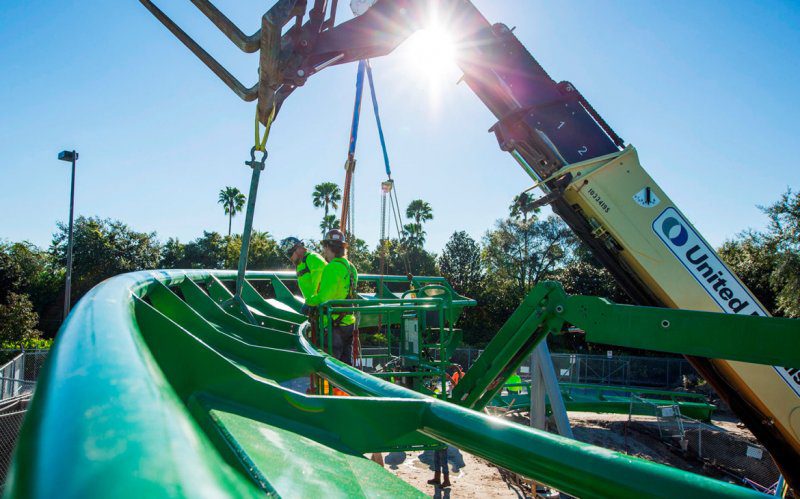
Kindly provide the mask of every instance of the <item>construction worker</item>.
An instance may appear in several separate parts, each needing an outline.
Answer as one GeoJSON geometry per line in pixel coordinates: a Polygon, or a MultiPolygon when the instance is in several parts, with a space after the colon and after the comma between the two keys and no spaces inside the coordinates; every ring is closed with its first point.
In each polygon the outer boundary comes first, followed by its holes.
{"type": "Polygon", "coordinates": [[[443,448],[445,449],[434,450],[434,477],[426,482],[437,487],[446,488],[452,487],[449,478],[448,447],[443,448]]]}
{"type": "Polygon", "coordinates": [[[463,376],[465,374],[461,366],[457,364],[453,364],[454,370],[453,374],[451,375],[448,374],[447,376],[451,383],[451,387],[455,387],[463,376]]]}
{"type": "MultiPolygon", "coordinates": [[[[306,304],[310,307],[316,307],[328,301],[356,298],[356,289],[358,278],[357,270],[347,259],[347,245],[344,234],[340,230],[334,229],[328,232],[322,241],[323,255],[328,262],[323,271],[321,279],[317,293],[307,299],[306,304]]],[[[352,353],[352,342],[356,319],[354,313],[336,313],[331,315],[333,322],[332,326],[333,334],[332,342],[333,350],[330,354],[341,361],[353,366],[352,353]]],[[[327,317],[323,317],[323,327],[327,327],[327,317]]]]}
{"type": "Polygon", "coordinates": [[[522,387],[518,385],[522,383],[521,377],[517,373],[511,375],[506,382],[506,385],[517,385],[515,386],[508,386],[507,389],[509,393],[518,394],[521,392],[522,387]]]}
{"type": "Polygon", "coordinates": [[[310,251],[305,247],[303,241],[295,237],[287,237],[281,241],[280,246],[281,250],[290,260],[295,265],[298,285],[305,301],[317,292],[323,271],[326,265],[324,258],[316,252],[310,251]]]}

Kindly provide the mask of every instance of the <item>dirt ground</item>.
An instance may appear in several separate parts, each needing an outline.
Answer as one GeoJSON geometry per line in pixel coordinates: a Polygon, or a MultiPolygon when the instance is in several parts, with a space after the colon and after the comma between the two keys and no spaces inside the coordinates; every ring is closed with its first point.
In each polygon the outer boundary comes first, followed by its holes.
{"type": "MultiPolygon", "coordinates": [[[[581,441],[652,461],[700,474],[707,474],[701,466],[688,462],[655,436],[647,432],[637,431],[636,427],[630,428],[626,427],[629,415],[570,412],[569,416],[575,438],[581,441]]],[[[636,419],[646,425],[644,416],[636,419]]]]}
{"type": "MultiPolygon", "coordinates": [[[[527,494],[508,474],[479,458],[450,446],[448,453],[451,472],[450,479],[453,484],[451,488],[442,490],[426,483],[433,475],[433,452],[397,452],[384,455],[387,469],[419,490],[436,498],[524,498],[527,494]]],[[[637,417],[638,425],[627,426],[628,415],[569,412],[569,417],[575,439],[695,473],[725,480],[729,478],[713,469],[704,468],[701,464],[685,459],[646,430],[647,418],[637,417]]],[[[753,440],[753,435],[734,420],[715,420],[714,424],[753,440]]],[[[527,424],[527,414],[521,415],[509,415],[509,418],[521,424],[527,424]]]]}
{"type": "Polygon", "coordinates": [[[441,489],[425,482],[433,477],[433,451],[415,452],[396,452],[384,455],[386,468],[405,481],[425,493],[436,498],[473,498],[490,499],[521,498],[525,497],[524,493],[518,488],[504,479],[499,469],[476,457],[453,447],[448,447],[448,460],[450,464],[450,480],[453,487],[446,489],[441,489]]]}

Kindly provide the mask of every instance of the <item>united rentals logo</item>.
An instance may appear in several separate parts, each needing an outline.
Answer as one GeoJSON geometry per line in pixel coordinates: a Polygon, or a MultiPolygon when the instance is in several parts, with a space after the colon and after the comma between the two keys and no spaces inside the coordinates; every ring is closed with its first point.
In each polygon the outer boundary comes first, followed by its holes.
{"type": "Polygon", "coordinates": [[[684,226],[676,219],[672,217],[667,217],[662,224],[662,231],[670,240],[675,246],[683,246],[688,240],[688,232],[684,226]]]}
{"type": "MultiPolygon", "coordinates": [[[[652,227],[655,233],[677,258],[692,276],[725,313],[764,316],[769,315],[758,303],[752,295],[727,268],[715,253],[674,208],[670,207],[663,211],[654,221],[652,227]]],[[[776,370],[795,392],[800,396],[800,376],[797,369],[775,367],[776,370]]]]}
{"type": "Polygon", "coordinates": [[[668,208],[654,221],[653,228],[659,237],[675,255],[704,289],[725,312],[732,313],[764,316],[768,315],[758,304],[754,297],[739,282],[730,272],[715,253],[699,236],[674,208],[668,208]]]}

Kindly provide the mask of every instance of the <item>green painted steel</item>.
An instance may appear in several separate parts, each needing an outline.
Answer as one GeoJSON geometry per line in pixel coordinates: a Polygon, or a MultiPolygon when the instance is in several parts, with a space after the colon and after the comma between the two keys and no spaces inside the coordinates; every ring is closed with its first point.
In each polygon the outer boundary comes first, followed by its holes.
{"type": "Polygon", "coordinates": [[[531,290],[520,305],[501,328],[482,354],[452,391],[452,400],[458,404],[477,409],[481,409],[487,405],[502,388],[504,383],[517,369],[539,342],[550,332],[559,332],[564,321],[555,316],[555,301],[549,297],[554,294],[559,297],[563,294],[563,289],[556,283],[545,282],[531,290]]]}
{"type": "Polygon", "coordinates": [[[565,297],[563,314],[559,314],[567,321],[586,330],[588,340],[592,342],[711,358],[717,358],[769,365],[800,367],[800,320],[793,319],[635,306],[615,304],[602,298],[585,296],[565,297]]]}
{"type": "MultiPolygon", "coordinates": [[[[707,402],[707,398],[701,394],[675,392],[634,387],[568,383],[560,383],[559,387],[567,410],[600,413],[627,414],[631,412],[638,415],[655,415],[652,407],[668,405],[679,406],[681,415],[709,422],[716,406],[707,402]],[[635,394],[639,400],[632,397],[635,394]]],[[[530,407],[530,381],[519,383],[506,383],[502,392],[497,394],[491,402],[492,406],[513,410],[526,409],[530,407]],[[514,387],[524,389],[519,392],[511,391],[514,387]]],[[[549,402],[547,404],[549,413],[549,402]]]]}
{"type": "Polygon", "coordinates": [[[584,296],[567,296],[560,284],[553,282],[542,282],[533,288],[461,381],[453,390],[453,402],[479,410],[488,405],[534,347],[549,333],[560,334],[567,322],[584,329],[587,341],[612,345],[705,357],[781,366],[800,366],[800,320],[614,304],[603,298],[584,296]]]}
{"type": "MultiPolygon", "coordinates": [[[[366,453],[442,443],[454,445],[513,471],[534,478],[576,496],[591,497],[749,497],[764,496],[753,491],[507,422],[397,386],[356,370],[320,352],[295,328],[290,331],[245,323],[234,309],[223,309],[226,283],[237,278],[233,271],[150,271],[121,275],[99,284],[78,303],[60,331],[23,427],[5,492],[10,497],[158,497],[253,496],[402,497],[423,495],[362,455],[366,453]],[[339,397],[308,395],[292,389],[291,383],[315,374],[352,395],[339,397]]],[[[551,288],[546,293],[536,290],[507,329],[520,331],[533,324],[547,331],[548,309],[540,304],[551,288]]],[[[247,304],[264,315],[264,323],[281,325],[293,316],[276,317],[282,308],[251,295],[247,304]]],[[[275,273],[251,272],[247,280],[269,281],[275,273]]],[[[536,341],[513,339],[523,351],[536,341]]],[[[483,373],[506,370],[486,364],[483,373]]]]}

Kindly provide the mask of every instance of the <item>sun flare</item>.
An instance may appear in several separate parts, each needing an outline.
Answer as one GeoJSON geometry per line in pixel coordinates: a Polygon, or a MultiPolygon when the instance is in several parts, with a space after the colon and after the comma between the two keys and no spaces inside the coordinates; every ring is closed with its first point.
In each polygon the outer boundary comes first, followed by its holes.
{"type": "Polygon", "coordinates": [[[406,52],[408,66],[411,72],[431,83],[440,83],[443,77],[451,73],[453,68],[455,57],[455,47],[451,36],[445,29],[435,26],[431,26],[417,32],[407,40],[408,48],[406,52]]]}

